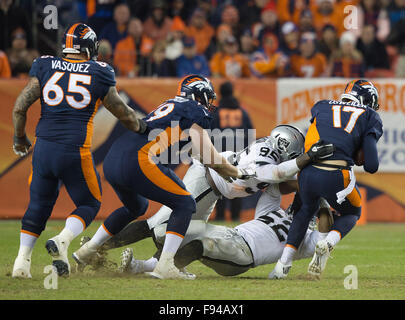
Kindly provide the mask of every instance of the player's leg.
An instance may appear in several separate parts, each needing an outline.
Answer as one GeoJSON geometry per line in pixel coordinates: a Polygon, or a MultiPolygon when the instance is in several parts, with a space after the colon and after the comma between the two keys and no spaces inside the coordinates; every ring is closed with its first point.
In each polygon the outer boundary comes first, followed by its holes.
{"type": "MultiPolygon", "coordinates": [[[[308,267],[308,271],[311,275],[320,276],[326,267],[326,264],[331,252],[341,239],[346,236],[355,225],[361,214],[361,195],[356,185],[349,195],[347,195],[345,200],[341,204],[337,203],[337,199],[336,194],[327,198],[328,201],[333,208],[338,211],[339,215],[334,217],[334,222],[325,239],[318,241],[313,258],[308,267]]],[[[339,183],[335,184],[340,186],[337,190],[338,193],[349,185],[348,173],[345,169],[339,172],[340,176],[338,177],[339,183]]]]}
{"type": "MultiPolygon", "coordinates": [[[[183,179],[183,182],[196,201],[196,213],[192,215],[192,220],[196,220],[207,221],[214,207],[218,197],[211,188],[208,183],[205,176],[205,168],[201,165],[193,164],[188,170],[183,179]]],[[[153,216],[146,220],[135,221],[129,224],[121,231],[110,239],[103,245],[103,249],[109,249],[121,247],[141,240],[152,236],[152,230],[159,225],[167,223],[173,210],[166,206],[162,206],[153,216]]],[[[187,232],[185,238],[182,243],[182,246],[189,237],[187,232]]]]}
{"type": "Polygon", "coordinates": [[[53,263],[59,265],[58,274],[60,275],[69,273],[70,267],[67,253],[71,241],[83,232],[89,226],[96,216],[99,210],[101,203],[101,187],[100,178],[95,166],[89,149],[85,148],[78,149],[65,154],[65,162],[59,175],[65,186],[68,193],[76,206],[76,209],[70,214],[66,220],[64,229],[57,235],[49,239],[45,245],[54,262],[53,263]]]}
{"type": "Polygon", "coordinates": [[[125,206],[119,208],[112,212],[98,229],[92,238],[77,250],[73,253],[73,257],[80,267],[90,263],[91,263],[99,248],[116,234],[117,234],[132,221],[144,214],[148,206],[148,200],[141,196],[135,191],[125,186],[119,185],[110,180],[109,182],[124,205],[125,206]]]}
{"type": "Polygon", "coordinates": [[[288,234],[287,242],[282,254],[273,271],[270,273],[269,278],[274,279],[281,279],[286,277],[292,265],[297,250],[305,236],[310,222],[313,216],[318,210],[320,201],[319,190],[322,186],[320,177],[322,177],[322,173],[315,170],[312,166],[308,166],[301,171],[299,177],[299,182],[300,198],[302,202],[301,208],[299,210],[295,215],[291,224],[288,234]]]}
{"type": "Polygon", "coordinates": [[[45,228],[48,220],[50,216],[59,192],[58,183],[58,179],[54,177],[51,173],[47,172],[47,166],[42,163],[41,154],[45,151],[41,142],[37,141],[34,151],[32,162],[33,168],[29,179],[30,187],[30,201],[27,209],[22,219],[22,223],[20,235],[20,245],[18,254],[13,267],[12,277],[23,277],[21,278],[31,277],[30,270],[32,252],[37,239],[45,228]]]}

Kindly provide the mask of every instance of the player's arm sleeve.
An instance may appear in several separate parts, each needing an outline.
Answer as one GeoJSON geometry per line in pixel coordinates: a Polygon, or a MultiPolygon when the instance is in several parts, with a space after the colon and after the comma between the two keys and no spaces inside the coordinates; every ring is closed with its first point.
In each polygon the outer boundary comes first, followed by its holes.
{"type": "Polygon", "coordinates": [[[290,179],[300,170],[297,165],[296,159],[292,159],[281,163],[277,165],[273,164],[263,165],[257,166],[256,173],[259,178],[262,182],[271,183],[279,183],[290,179]]]}
{"type": "Polygon", "coordinates": [[[39,79],[40,63],[40,59],[42,58],[38,58],[34,60],[31,66],[29,73],[29,77],[35,77],[39,79]]]}
{"type": "Polygon", "coordinates": [[[371,134],[367,134],[363,141],[364,163],[363,168],[364,166],[364,170],[370,173],[374,173],[377,172],[379,165],[378,153],[377,148],[377,141],[375,135],[371,134]]]}
{"type": "Polygon", "coordinates": [[[114,69],[111,66],[107,65],[104,67],[100,66],[99,74],[98,81],[99,79],[99,84],[101,87],[102,91],[101,96],[102,101],[109,91],[111,87],[115,87],[116,86],[115,73],[114,69]]]}
{"type": "Polygon", "coordinates": [[[362,146],[364,154],[364,170],[370,173],[375,173],[378,169],[379,164],[377,148],[377,142],[381,137],[383,133],[383,128],[382,121],[380,117],[376,112],[372,111],[368,122],[368,126],[364,135],[363,142],[362,146]]]}

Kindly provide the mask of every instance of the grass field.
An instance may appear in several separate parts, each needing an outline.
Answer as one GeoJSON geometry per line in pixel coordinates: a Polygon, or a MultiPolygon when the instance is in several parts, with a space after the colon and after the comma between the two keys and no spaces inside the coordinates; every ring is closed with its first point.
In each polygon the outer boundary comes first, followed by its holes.
{"type": "MultiPolygon", "coordinates": [[[[11,279],[11,272],[18,249],[20,221],[2,220],[0,224],[0,300],[17,299],[54,299],[59,300],[82,299],[96,299],[199,300],[258,300],[293,299],[405,299],[405,224],[371,224],[356,227],[335,249],[321,280],[317,281],[306,279],[306,270],[310,259],[295,262],[287,279],[275,281],[266,279],[274,265],[257,267],[237,277],[222,277],[198,262],[191,264],[187,269],[197,275],[196,281],[155,280],[145,275],[125,276],[112,272],[95,273],[90,271],[83,273],[74,273],[68,278],[58,278],[58,290],[44,289],[44,268],[51,261],[44,247],[46,240],[62,230],[64,221],[50,221],[36,244],[32,259],[32,279],[11,279]],[[343,273],[346,265],[355,265],[358,271],[358,289],[349,290],[344,288],[344,280],[349,274],[343,273]]],[[[133,245],[135,256],[139,258],[147,258],[154,253],[155,248],[150,238],[133,245]]],[[[119,262],[121,249],[110,250],[109,257],[112,261],[119,262]]],[[[96,220],[83,234],[92,236],[101,222],[96,220]]],[[[75,239],[70,248],[70,255],[78,246],[79,239],[75,239]]]]}

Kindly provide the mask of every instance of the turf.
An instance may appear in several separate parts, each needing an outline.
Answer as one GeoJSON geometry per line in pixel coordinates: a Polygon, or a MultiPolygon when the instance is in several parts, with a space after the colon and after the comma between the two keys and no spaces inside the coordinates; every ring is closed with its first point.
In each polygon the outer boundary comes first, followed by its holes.
{"type": "MultiPolygon", "coordinates": [[[[156,280],[144,275],[133,276],[118,274],[113,269],[97,273],[90,271],[82,273],[74,273],[68,278],[58,278],[58,290],[44,289],[45,276],[44,268],[51,260],[44,247],[46,240],[61,231],[65,222],[51,220],[37,242],[32,258],[32,279],[11,279],[11,272],[18,249],[20,221],[0,220],[0,300],[16,299],[20,300],[39,299],[69,300],[73,299],[102,300],[106,299],[167,300],[256,300],[335,299],[349,300],[380,299],[405,299],[405,224],[369,224],[356,227],[346,238],[342,240],[334,251],[321,280],[309,280],[306,276],[306,270],[310,259],[295,262],[287,279],[275,281],[266,279],[274,265],[256,267],[237,277],[222,277],[198,262],[192,263],[187,269],[197,275],[196,281],[156,280]],[[349,290],[344,288],[344,280],[349,274],[343,273],[346,265],[354,265],[358,271],[358,288],[349,290]]],[[[155,248],[150,238],[133,245],[136,258],[147,258],[154,253],[155,248]]],[[[122,248],[109,251],[109,259],[118,264],[122,248]]],[[[83,234],[92,236],[102,222],[96,221],[83,234]]],[[[70,253],[78,247],[79,239],[75,239],[70,248],[70,253]]]]}

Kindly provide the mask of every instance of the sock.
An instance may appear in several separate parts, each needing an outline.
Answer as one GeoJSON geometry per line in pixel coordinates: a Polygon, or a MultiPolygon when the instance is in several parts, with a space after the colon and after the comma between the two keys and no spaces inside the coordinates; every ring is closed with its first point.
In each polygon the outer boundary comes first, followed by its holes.
{"type": "Polygon", "coordinates": [[[66,221],[65,228],[63,229],[59,235],[59,237],[65,241],[69,245],[72,240],[84,231],[85,227],[84,221],[80,218],[75,216],[71,216],[66,219],[66,221]]]}
{"type": "Polygon", "coordinates": [[[18,254],[30,259],[32,254],[33,248],[38,238],[38,237],[28,234],[24,232],[20,232],[20,246],[18,254]]]}
{"type": "Polygon", "coordinates": [[[326,238],[328,234],[329,233],[323,233],[319,232],[319,236],[320,240],[322,240],[326,238]]]}
{"type": "Polygon", "coordinates": [[[297,250],[291,246],[287,244],[284,248],[282,255],[279,261],[285,265],[291,265],[293,260],[293,258],[297,250]]]}
{"type": "Polygon", "coordinates": [[[337,230],[333,230],[329,232],[326,238],[327,242],[328,241],[334,248],[341,239],[341,236],[339,232],[337,230]]]}
{"type": "Polygon", "coordinates": [[[180,246],[181,242],[183,241],[183,237],[179,235],[172,233],[166,233],[164,245],[162,250],[162,254],[166,252],[169,253],[175,254],[180,246]]]}
{"type": "Polygon", "coordinates": [[[99,228],[95,234],[89,242],[89,246],[90,246],[94,249],[96,249],[113,236],[105,227],[103,223],[99,228]]]}
{"type": "MultiPolygon", "coordinates": [[[[143,272],[152,272],[155,268],[158,261],[159,260],[151,256],[151,258],[147,260],[143,260],[143,272]]],[[[132,269],[135,269],[135,264],[133,259],[131,262],[131,265],[132,269]]]]}

